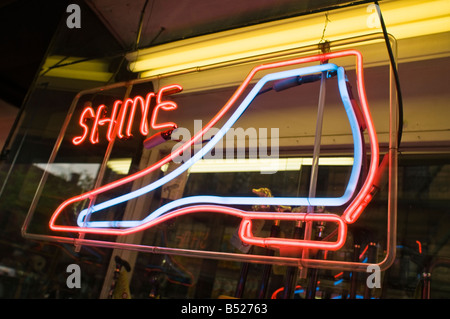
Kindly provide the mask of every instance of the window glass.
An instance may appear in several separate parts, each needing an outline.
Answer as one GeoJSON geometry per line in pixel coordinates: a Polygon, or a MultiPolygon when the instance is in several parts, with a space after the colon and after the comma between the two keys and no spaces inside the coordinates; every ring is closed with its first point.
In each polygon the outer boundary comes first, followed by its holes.
{"type": "MultiPolygon", "coordinates": [[[[293,290],[294,298],[307,298],[314,269],[295,272],[286,260],[292,260],[292,255],[258,246],[243,245],[236,237],[242,218],[225,214],[206,212],[176,216],[128,237],[111,234],[81,234],[76,231],[52,231],[49,226],[52,215],[67,200],[121,180],[128,176],[139,176],[134,180],[108,189],[96,196],[86,196],[69,204],[58,217],[57,225],[78,226],[80,214],[93,205],[101,204],[166,179],[160,186],[92,214],[80,222],[141,221],[159,209],[181,198],[204,196],[260,198],[264,196],[305,198],[311,195],[311,178],[318,167],[313,197],[338,197],[345,193],[355,161],[354,137],[338,88],[336,76],[328,78],[320,150],[322,163],[314,167],[314,143],[320,82],[309,83],[281,91],[267,90],[274,83],[269,81],[233,125],[233,134],[224,136],[204,155],[205,159],[184,170],[172,179],[167,178],[211,141],[225,124],[225,117],[220,119],[208,135],[163,165],[157,165],[190,139],[226,105],[253,65],[246,65],[171,77],[117,83],[128,74],[106,72],[100,80],[58,78],[50,72],[41,75],[31,91],[7,158],[1,162],[0,171],[0,298],[108,298],[115,282],[117,257],[122,256],[122,265],[130,264],[128,276],[132,298],[215,298],[238,295],[243,298],[281,298],[287,281],[293,290]],[[137,103],[135,117],[124,117],[121,139],[109,140],[110,119],[117,101],[123,103],[138,96],[149,100],[149,109],[137,103]],[[68,288],[68,266],[72,264],[80,265],[82,275],[81,289],[68,288]],[[142,112],[153,111],[160,102],[171,102],[160,108],[157,114],[146,114],[163,128],[143,127],[142,112]],[[161,140],[160,132],[170,130],[170,122],[177,124],[176,137],[161,140]],[[173,84],[182,85],[183,91],[169,91],[157,102],[158,93],[173,84]],[[260,257],[273,263],[254,262],[260,257]],[[288,282],[291,273],[296,280],[288,282]]],[[[317,270],[316,298],[420,298],[428,284],[433,298],[446,298],[450,294],[447,276],[449,250],[448,231],[450,157],[440,149],[431,153],[415,144],[399,156],[397,235],[396,257],[392,266],[381,275],[382,289],[367,289],[367,274],[331,269],[317,270]],[[423,275],[432,273],[432,283],[423,275]]],[[[345,245],[338,251],[322,252],[316,258],[367,263],[380,262],[386,254],[387,234],[388,186],[384,183],[357,222],[349,226],[345,245]]],[[[378,64],[365,70],[366,87],[383,155],[388,150],[388,66],[378,64]]],[[[253,231],[260,236],[293,239],[297,221],[266,221],[253,224],[253,231]]],[[[80,35],[72,43],[64,30],[56,39],[46,63],[59,63],[54,57],[71,55],[74,46],[83,44],[86,35],[80,35]]],[[[334,238],[335,223],[311,225],[312,237],[321,234],[322,238],[334,238]]],[[[118,49],[115,43],[108,47],[83,46],[95,51],[83,52],[82,58],[102,57],[118,49]]],[[[255,85],[256,80],[250,83],[232,105],[230,113],[236,111],[255,85]]],[[[342,207],[317,205],[315,212],[342,215],[342,207]]],[[[271,210],[281,210],[288,214],[295,210],[304,211],[307,207],[278,205],[271,210]]],[[[263,210],[261,206],[232,204],[248,211],[263,210]]],[[[348,66],[347,78],[355,84],[355,69],[348,66]]],[[[363,178],[368,157],[363,157],[363,178]]],[[[105,29],[94,29],[102,35],[107,34],[105,29]]],[[[348,61],[337,60],[346,66],[348,61]]]]}

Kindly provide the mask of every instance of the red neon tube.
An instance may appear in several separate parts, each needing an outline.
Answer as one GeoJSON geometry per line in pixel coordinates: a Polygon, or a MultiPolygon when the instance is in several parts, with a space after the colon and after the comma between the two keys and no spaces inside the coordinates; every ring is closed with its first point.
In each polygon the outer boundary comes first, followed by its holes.
{"type": "Polygon", "coordinates": [[[78,145],[82,143],[86,138],[88,135],[89,128],[88,127],[85,123],[86,117],[94,118],[95,116],[95,112],[92,107],[86,107],[83,111],[80,117],[79,124],[83,129],[83,135],[79,137],[75,137],[72,141],[73,145],[78,145]],[[87,113],[91,113],[88,116],[87,113]]]}
{"type": "MultiPolygon", "coordinates": [[[[311,248],[329,250],[335,250],[340,248],[344,244],[346,235],[346,226],[343,220],[337,215],[325,214],[291,213],[284,215],[275,215],[269,212],[256,212],[258,218],[269,219],[308,221],[325,221],[337,223],[339,227],[338,238],[337,242],[304,241],[278,238],[256,238],[252,236],[251,229],[251,219],[255,217],[255,212],[249,212],[229,207],[212,205],[198,205],[179,209],[168,213],[159,218],[134,228],[120,229],[96,229],[95,233],[107,235],[127,235],[142,231],[169,220],[188,214],[205,212],[210,213],[220,213],[235,216],[243,219],[239,232],[239,234],[244,242],[254,245],[261,245],[265,247],[278,247],[285,246],[297,248],[311,248]]],[[[88,233],[93,230],[87,227],[63,226],[58,226],[58,230],[62,230],[70,232],[75,232],[88,233]]]]}
{"type": "Polygon", "coordinates": [[[175,84],[173,85],[165,86],[158,92],[157,97],[157,104],[153,111],[151,119],[151,127],[156,130],[167,128],[176,128],[177,126],[174,122],[169,122],[158,124],[156,124],[156,120],[159,110],[162,109],[168,111],[173,110],[177,108],[177,104],[171,101],[162,102],[162,96],[165,94],[171,94],[181,92],[183,88],[179,85],[175,84]]]}

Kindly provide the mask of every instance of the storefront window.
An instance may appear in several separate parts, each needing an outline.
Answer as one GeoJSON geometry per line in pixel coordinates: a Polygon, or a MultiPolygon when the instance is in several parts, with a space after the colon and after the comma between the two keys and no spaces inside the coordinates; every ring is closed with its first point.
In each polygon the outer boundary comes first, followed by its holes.
{"type": "MultiPolygon", "coordinates": [[[[234,123],[232,136],[226,135],[196,163],[177,174],[178,170],[217,135],[225,124],[224,117],[215,123],[213,132],[162,165],[158,166],[211,120],[231,98],[253,65],[238,66],[169,77],[123,81],[108,70],[104,80],[78,79],[74,82],[58,79],[49,72],[40,77],[27,102],[8,157],[0,165],[0,252],[0,298],[109,298],[117,279],[116,264],[127,271],[127,284],[132,298],[283,298],[284,289],[292,289],[292,298],[315,298],[420,298],[428,283],[426,274],[432,273],[431,298],[447,298],[450,294],[447,272],[449,193],[447,183],[450,170],[450,157],[440,149],[430,154],[424,154],[419,143],[400,155],[398,175],[397,252],[393,265],[381,274],[381,288],[367,288],[367,273],[330,269],[296,268],[291,260],[306,254],[305,250],[286,251],[242,244],[237,235],[242,219],[234,215],[205,211],[174,216],[145,229],[124,236],[119,232],[78,232],[70,228],[97,224],[99,229],[126,228],[143,220],[150,223],[165,213],[160,210],[180,199],[193,199],[173,208],[208,202],[211,198],[254,197],[337,198],[346,192],[356,160],[353,132],[334,75],[327,79],[326,101],[320,140],[320,161],[315,165],[315,142],[320,81],[282,90],[267,90],[273,83],[269,81],[234,123]],[[82,277],[80,288],[69,287],[67,266],[80,265],[82,277]],[[129,100],[136,101],[135,116],[121,112],[119,107],[129,100]],[[112,131],[114,111],[123,125],[118,131],[112,131]],[[55,224],[67,228],[51,230],[52,216],[57,216],[55,224]],[[171,138],[156,135],[170,130],[171,138]],[[119,132],[124,138],[114,138],[119,132]]],[[[389,191],[385,180],[358,221],[348,227],[345,244],[337,251],[308,251],[308,258],[347,261],[369,264],[379,262],[386,256],[389,191]]],[[[365,69],[366,86],[373,109],[375,126],[380,133],[380,163],[388,149],[389,67],[381,62],[365,69]]],[[[253,231],[263,237],[293,239],[299,222],[271,220],[253,224],[253,231]]],[[[312,237],[334,239],[336,227],[332,222],[310,224],[312,237]]],[[[342,205],[316,205],[309,213],[342,214],[342,205]]],[[[270,209],[290,214],[311,209],[306,205],[273,205],[270,209]]],[[[252,91],[258,77],[244,89],[231,108],[234,112],[252,91]]],[[[263,205],[233,203],[229,206],[254,211],[264,210],[263,205]]],[[[363,147],[361,176],[365,177],[370,151],[363,147]]],[[[67,30],[56,38],[52,60],[67,39],[63,36],[67,30]]],[[[110,48],[90,48],[99,56],[116,49],[113,42],[110,48]]],[[[354,84],[356,78],[355,69],[347,66],[347,79],[354,84]]],[[[363,47],[367,53],[380,47],[363,47]]]]}

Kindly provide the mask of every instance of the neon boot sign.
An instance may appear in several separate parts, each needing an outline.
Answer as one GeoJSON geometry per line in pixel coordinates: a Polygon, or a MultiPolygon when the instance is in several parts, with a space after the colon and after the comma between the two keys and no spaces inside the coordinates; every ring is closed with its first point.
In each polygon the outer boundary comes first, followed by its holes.
{"type": "MultiPolygon", "coordinates": [[[[377,136],[371,116],[364,85],[363,60],[361,53],[355,50],[345,50],[261,65],[254,68],[219,112],[195,135],[178,149],[152,165],[138,172],[90,191],[66,200],[54,211],[49,223],[50,228],[55,231],[109,235],[126,235],[145,230],[170,219],[183,215],[204,212],[227,214],[241,218],[239,233],[241,240],[248,244],[277,249],[300,249],[305,248],[329,250],[338,250],[344,245],[347,234],[347,225],[356,222],[372,198],[378,170],[378,159],[379,153],[377,136]],[[343,195],[339,197],[249,197],[194,196],[182,198],[170,202],[151,212],[143,220],[89,220],[90,216],[111,207],[146,194],[160,187],[180,175],[209,152],[241,116],[266,83],[292,77],[322,73],[331,72],[336,73],[339,92],[350,126],[354,143],[353,149],[354,159],[349,180],[343,195]],[[107,191],[136,180],[160,168],[202,139],[203,135],[221,119],[227,120],[215,136],[210,140],[196,153],[176,169],[163,177],[138,189],[111,199],[93,205],[79,212],[76,225],[61,225],[57,223],[59,216],[68,206],[97,196],[107,191]],[[252,232],[252,222],[257,219],[314,222],[329,222],[337,225],[337,237],[335,241],[318,241],[306,239],[268,238],[255,237],[252,232]],[[325,206],[344,207],[341,215],[324,213],[295,213],[246,211],[235,207],[247,205],[325,206]],[[344,68],[332,63],[322,63],[332,59],[353,56],[356,61],[356,71],[357,89],[362,117],[357,116],[355,102],[350,91],[344,68]],[[358,186],[363,158],[362,127],[366,130],[370,144],[370,157],[368,173],[361,187],[358,186]],[[271,73],[262,77],[245,97],[241,95],[258,72],[289,66],[293,67],[312,62],[323,62],[317,65],[300,67],[285,71],[271,73]],[[241,96],[243,100],[234,111],[229,111],[241,96]]],[[[171,88],[180,91],[181,87],[175,86],[171,88]]],[[[164,108],[163,100],[158,100],[164,108]]]]}

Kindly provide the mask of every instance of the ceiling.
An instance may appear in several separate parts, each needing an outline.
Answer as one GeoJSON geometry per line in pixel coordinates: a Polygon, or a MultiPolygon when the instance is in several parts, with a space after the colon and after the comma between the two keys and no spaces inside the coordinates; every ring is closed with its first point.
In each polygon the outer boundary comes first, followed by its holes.
{"type": "Polygon", "coordinates": [[[200,1],[182,0],[137,0],[133,1],[101,0],[86,0],[87,4],[102,21],[111,33],[124,48],[134,49],[137,41],[140,48],[186,38],[269,21],[347,5],[354,3],[369,2],[367,1],[332,0],[261,0],[257,1],[217,0],[200,1]],[[139,40],[137,34],[139,29],[140,21],[142,21],[142,30],[139,40]]]}
{"type": "MultiPolygon", "coordinates": [[[[329,0],[208,0],[87,0],[83,1],[55,0],[36,1],[32,0],[1,0],[0,5],[0,38],[2,45],[0,51],[0,99],[16,107],[21,106],[41,64],[57,28],[62,25],[68,14],[66,10],[68,4],[77,3],[81,8],[82,30],[88,39],[91,28],[87,27],[87,22],[92,27],[92,16],[113,36],[119,49],[125,52],[136,49],[181,39],[278,19],[310,13],[369,1],[329,0]]],[[[95,38],[95,46],[102,46],[103,38],[95,38]]],[[[72,50],[69,40],[65,44],[65,50],[72,50]]],[[[89,42],[85,49],[94,44],[89,42]]]]}

